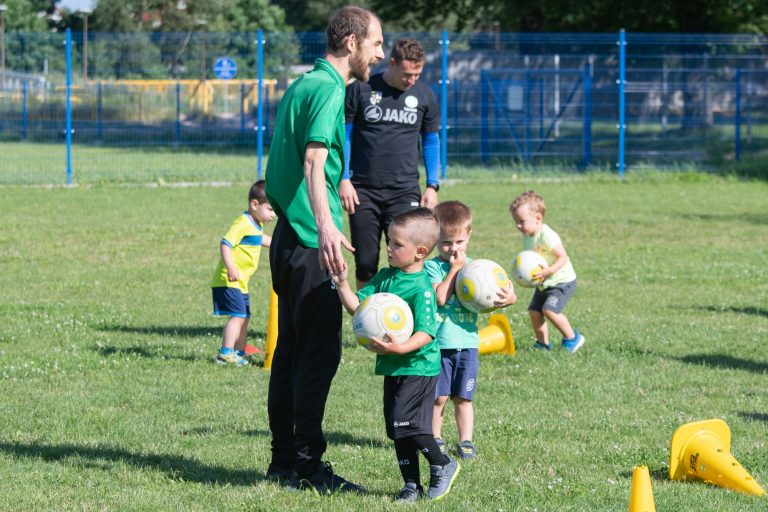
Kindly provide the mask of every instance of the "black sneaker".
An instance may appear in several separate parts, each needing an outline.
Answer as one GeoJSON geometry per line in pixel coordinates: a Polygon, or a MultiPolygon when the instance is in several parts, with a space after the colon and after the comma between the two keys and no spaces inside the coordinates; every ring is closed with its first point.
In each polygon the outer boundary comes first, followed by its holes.
{"type": "Polygon", "coordinates": [[[367,492],[365,488],[350,482],[338,475],[334,474],[330,463],[326,462],[321,462],[314,474],[307,477],[301,477],[298,473],[294,472],[292,477],[288,480],[287,485],[296,489],[303,490],[315,490],[321,493],[346,492],[356,492],[362,494],[367,492]]]}
{"type": "Polygon", "coordinates": [[[457,461],[449,457],[449,463],[443,466],[437,465],[430,465],[430,482],[427,494],[428,498],[435,500],[443,499],[450,491],[453,483],[460,470],[460,465],[457,461]]]}
{"type": "Polygon", "coordinates": [[[269,480],[280,483],[286,481],[292,477],[293,473],[292,468],[286,468],[275,465],[270,463],[268,467],[265,475],[267,480],[269,480]]]}
{"type": "Polygon", "coordinates": [[[401,503],[410,502],[414,502],[418,500],[424,493],[422,486],[415,484],[417,483],[408,482],[399,492],[394,501],[401,503]]]}

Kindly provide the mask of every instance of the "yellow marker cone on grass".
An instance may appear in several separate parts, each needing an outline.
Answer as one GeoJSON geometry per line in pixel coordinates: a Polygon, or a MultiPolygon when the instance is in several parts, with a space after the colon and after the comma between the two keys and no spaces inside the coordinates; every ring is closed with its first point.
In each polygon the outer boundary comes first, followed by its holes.
{"type": "Polygon", "coordinates": [[[272,361],[276,347],[278,331],[278,299],[276,293],[271,288],[268,314],[268,318],[263,369],[267,370],[271,369],[272,361]]]}
{"type": "Polygon", "coordinates": [[[643,466],[634,467],[632,473],[631,492],[628,512],[656,512],[656,510],[648,467],[643,465],[643,466]]]}
{"type": "Polygon", "coordinates": [[[744,493],[761,496],[766,493],[761,487],[730,453],[731,432],[727,424],[718,418],[685,424],[678,428],[672,437],[670,451],[670,466],[669,475],[671,480],[688,480],[697,479],[718,486],[744,493]]]}
{"type": "Polygon", "coordinates": [[[490,316],[488,326],[479,330],[479,354],[485,354],[497,352],[503,352],[510,355],[515,355],[515,345],[510,324],[506,316],[502,314],[495,314],[490,316]]]}

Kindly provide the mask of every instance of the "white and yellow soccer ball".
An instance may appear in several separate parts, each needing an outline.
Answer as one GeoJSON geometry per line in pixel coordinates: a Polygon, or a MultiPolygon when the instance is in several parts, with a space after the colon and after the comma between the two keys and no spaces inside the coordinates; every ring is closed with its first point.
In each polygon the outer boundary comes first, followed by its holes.
{"type": "Polygon", "coordinates": [[[541,284],[542,280],[534,280],[532,276],[540,272],[547,264],[543,256],[532,250],[527,250],[519,253],[516,257],[513,263],[513,271],[512,273],[514,281],[521,286],[528,288],[533,288],[541,284]]]}
{"type": "Polygon", "coordinates": [[[476,313],[486,313],[495,309],[493,305],[497,298],[498,292],[509,287],[509,278],[505,270],[494,261],[486,259],[476,259],[464,265],[457,276],[455,292],[462,305],[467,309],[476,313]]]}
{"type": "Polygon", "coordinates": [[[407,341],[413,332],[414,324],[413,315],[409,306],[402,298],[390,293],[374,293],[363,300],[356,310],[353,317],[353,331],[358,343],[367,348],[371,338],[383,338],[385,334],[389,332],[395,344],[407,341]]]}

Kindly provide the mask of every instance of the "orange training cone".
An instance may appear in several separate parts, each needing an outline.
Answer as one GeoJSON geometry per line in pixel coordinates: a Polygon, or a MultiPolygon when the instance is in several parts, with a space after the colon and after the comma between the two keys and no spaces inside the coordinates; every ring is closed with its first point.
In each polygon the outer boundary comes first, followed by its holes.
{"type": "Polygon", "coordinates": [[[266,337],[265,352],[265,356],[263,365],[263,369],[266,370],[271,369],[271,366],[277,342],[278,328],[278,299],[276,294],[273,289],[271,289],[268,313],[268,321],[266,337]]]}
{"type": "Polygon", "coordinates": [[[631,490],[629,508],[629,512],[656,512],[649,471],[647,466],[639,466],[633,468],[632,475],[631,490]]]}
{"type": "Polygon", "coordinates": [[[511,355],[515,355],[515,345],[510,324],[506,316],[502,314],[493,314],[489,319],[489,325],[479,331],[479,354],[485,354],[497,352],[503,352],[511,355]]]}
{"type": "Polygon", "coordinates": [[[685,424],[678,428],[672,437],[670,451],[670,480],[683,480],[698,479],[711,484],[744,493],[761,496],[766,493],[730,453],[731,432],[727,424],[718,418],[685,424]]]}

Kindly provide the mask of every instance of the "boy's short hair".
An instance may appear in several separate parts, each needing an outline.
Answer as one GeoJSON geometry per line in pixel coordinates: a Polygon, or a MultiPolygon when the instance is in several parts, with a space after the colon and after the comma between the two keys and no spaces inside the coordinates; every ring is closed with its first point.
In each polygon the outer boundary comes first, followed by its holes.
{"type": "Polygon", "coordinates": [[[399,39],[394,45],[391,51],[390,57],[398,64],[405,60],[417,63],[425,63],[425,51],[419,42],[414,39],[399,39]]]}
{"type": "Polygon", "coordinates": [[[249,191],[248,202],[250,203],[253,199],[257,200],[260,204],[268,202],[268,199],[265,192],[265,180],[261,180],[254,182],[249,191]]]}
{"type": "Polygon", "coordinates": [[[419,207],[399,214],[394,217],[390,225],[400,227],[409,228],[410,239],[413,243],[427,247],[430,253],[433,250],[439,238],[439,227],[435,215],[431,209],[419,207]]]}
{"type": "Polygon", "coordinates": [[[465,204],[456,200],[452,200],[439,203],[434,208],[434,212],[438,222],[441,231],[450,234],[455,234],[464,231],[470,234],[472,227],[472,213],[470,208],[465,204]]]}
{"type": "Polygon", "coordinates": [[[338,51],[342,49],[346,43],[347,38],[354,34],[359,44],[368,36],[368,30],[373,19],[379,19],[371,12],[358,6],[345,6],[333,14],[326,29],[327,43],[328,48],[332,51],[338,51]]]}
{"type": "Polygon", "coordinates": [[[529,190],[519,195],[514,199],[509,208],[510,214],[522,206],[527,204],[532,212],[541,214],[543,218],[545,214],[545,203],[542,196],[532,190],[529,190]]]}

